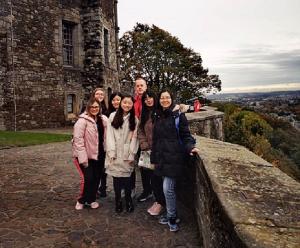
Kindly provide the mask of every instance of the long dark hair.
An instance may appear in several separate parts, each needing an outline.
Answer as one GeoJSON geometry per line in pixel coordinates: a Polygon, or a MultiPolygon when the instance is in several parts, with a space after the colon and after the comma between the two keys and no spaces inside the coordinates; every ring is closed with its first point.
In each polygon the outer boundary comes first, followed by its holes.
{"type": "Polygon", "coordinates": [[[162,116],[164,111],[163,112],[163,108],[160,103],[160,101],[159,103],[162,93],[165,93],[166,92],[170,94],[171,100],[172,102],[169,108],[169,109],[173,109],[172,108],[175,104],[173,95],[171,91],[167,89],[162,89],[164,90],[160,91],[158,96],[157,103],[157,115],[158,115],[162,116]]]}
{"type": "MultiPolygon", "coordinates": [[[[124,120],[123,119],[123,114],[124,112],[121,106],[122,102],[125,98],[130,98],[134,104],[134,99],[131,95],[127,94],[124,94],[121,99],[120,106],[117,111],[112,122],[112,126],[117,129],[121,128],[123,124],[124,120]]],[[[130,131],[134,131],[134,130],[136,126],[135,118],[135,114],[134,105],[133,105],[131,110],[129,112],[129,127],[130,131]]]]}
{"type": "Polygon", "coordinates": [[[104,94],[104,98],[100,103],[101,108],[101,112],[105,115],[107,114],[108,109],[106,104],[105,101],[106,96],[105,95],[105,90],[103,88],[97,87],[99,88],[95,88],[92,93],[92,97],[96,98],[95,97],[95,95],[97,91],[102,91],[104,94]]]}
{"type": "Polygon", "coordinates": [[[142,98],[142,109],[141,118],[140,127],[143,132],[145,131],[144,128],[146,123],[149,118],[153,118],[154,117],[149,115],[152,114],[153,116],[153,112],[156,108],[157,103],[157,99],[156,95],[152,92],[148,90],[147,90],[143,93],[142,98]],[[147,98],[148,97],[153,98],[154,102],[154,104],[152,107],[148,107],[145,102],[145,101],[147,98]]]}
{"type": "Polygon", "coordinates": [[[121,97],[122,100],[122,95],[120,92],[115,92],[113,93],[112,93],[109,99],[108,104],[108,109],[107,113],[108,111],[108,116],[113,112],[117,110],[113,107],[112,102],[113,98],[116,96],[117,96],[121,97]]]}

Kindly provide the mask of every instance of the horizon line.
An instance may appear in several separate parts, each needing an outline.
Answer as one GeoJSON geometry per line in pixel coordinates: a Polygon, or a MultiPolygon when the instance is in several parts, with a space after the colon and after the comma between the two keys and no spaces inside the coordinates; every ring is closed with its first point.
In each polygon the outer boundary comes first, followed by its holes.
{"type": "Polygon", "coordinates": [[[279,84],[259,85],[250,86],[238,87],[230,87],[222,89],[221,91],[216,94],[233,93],[256,93],[265,92],[284,91],[295,91],[300,90],[300,83],[283,83],[279,84]]]}

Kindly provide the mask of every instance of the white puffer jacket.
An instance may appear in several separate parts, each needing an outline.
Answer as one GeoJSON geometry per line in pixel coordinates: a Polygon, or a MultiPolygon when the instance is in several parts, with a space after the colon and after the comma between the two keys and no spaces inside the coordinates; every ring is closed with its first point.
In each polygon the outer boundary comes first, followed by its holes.
{"type": "Polygon", "coordinates": [[[137,152],[139,145],[137,137],[138,120],[136,117],[136,126],[134,131],[129,131],[129,114],[124,117],[124,122],[121,128],[117,129],[111,126],[113,120],[116,113],[116,111],[110,115],[107,125],[106,140],[106,156],[105,163],[106,173],[114,177],[129,177],[134,169],[134,163],[129,163],[134,161],[134,157],[137,152]]]}

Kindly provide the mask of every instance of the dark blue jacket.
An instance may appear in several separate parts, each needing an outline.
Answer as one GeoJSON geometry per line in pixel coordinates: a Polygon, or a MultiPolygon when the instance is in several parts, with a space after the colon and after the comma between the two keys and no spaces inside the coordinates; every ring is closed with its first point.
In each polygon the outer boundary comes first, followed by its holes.
{"type": "Polygon", "coordinates": [[[188,125],[188,122],[185,115],[176,111],[173,112],[171,109],[167,109],[160,114],[156,114],[154,118],[153,139],[152,149],[151,156],[151,163],[156,164],[155,174],[162,176],[173,177],[178,177],[182,175],[183,169],[187,162],[186,159],[191,150],[195,147],[195,139],[191,136],[188,125]],[[175,123],[175,119],[179,114],[179,132],[177,131],[175,123]]]}

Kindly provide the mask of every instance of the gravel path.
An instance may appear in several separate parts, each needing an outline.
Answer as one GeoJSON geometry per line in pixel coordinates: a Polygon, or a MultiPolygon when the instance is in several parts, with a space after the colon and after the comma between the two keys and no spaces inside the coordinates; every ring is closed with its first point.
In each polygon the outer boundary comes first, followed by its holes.
{"type": "MultiPolygon", "coordinates": [[[[71,160],[71,147],[70,142],[64,142],[21,148],[15,148],[0,150],[0,248],[32,247],[36,248],[49,247],[61,248],[70,247],[141,247],[145,248],[166,247],[201,247],[195,219],[190,211],[179,204],[180,217],[183,219],[180,225],[181,230],[177,233],[171,233],[166,226],[158,224],[157,218],[148,215],[145,210],[151,205],[152,200],[142,203],[136,203],[135,213],[114,214],[114,201],[110,177],[109,180],[108,197],[99,200],[100,208],[95,210],[87,209],[76,211],[74,207],[79,190],[79,176],[71,160]]],[[[138,177],[138,186],[142,185],[138,177]]]]}

